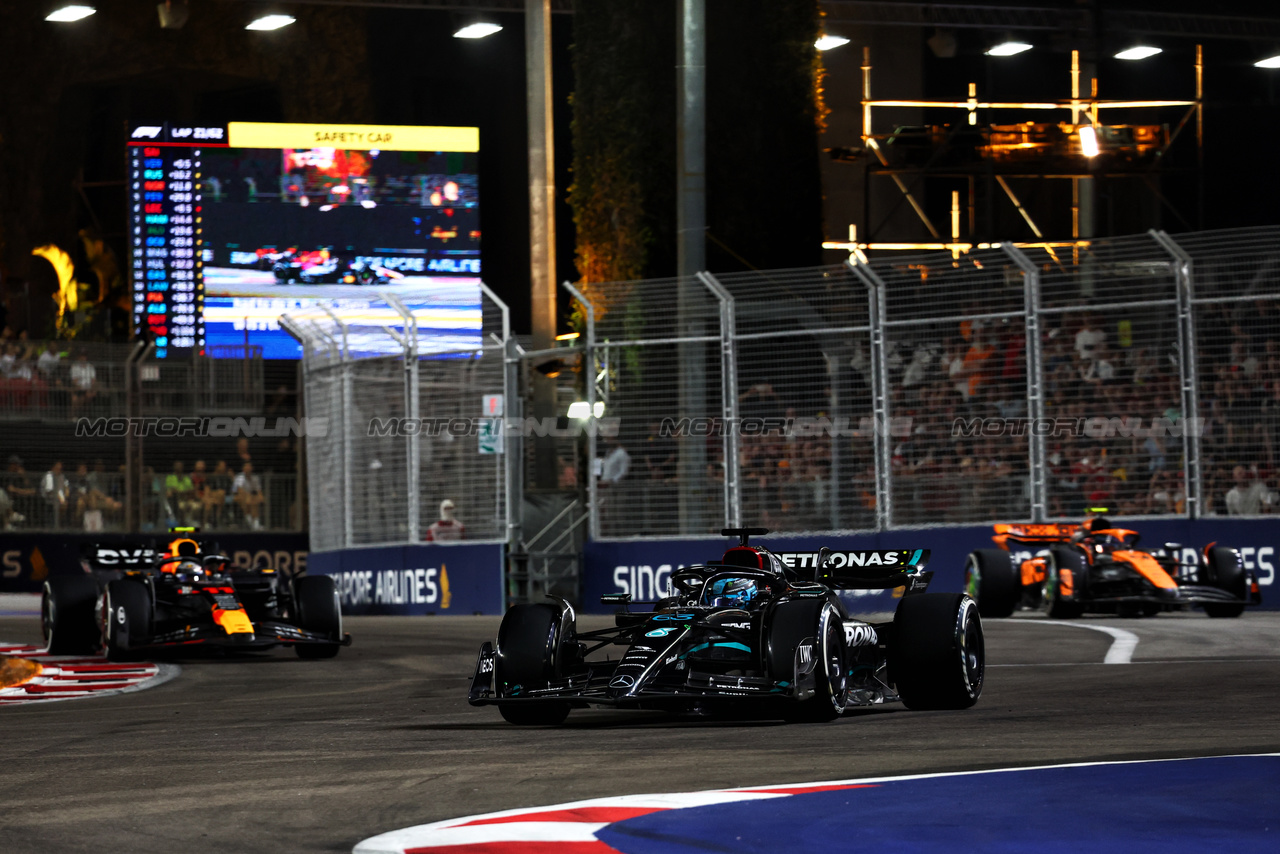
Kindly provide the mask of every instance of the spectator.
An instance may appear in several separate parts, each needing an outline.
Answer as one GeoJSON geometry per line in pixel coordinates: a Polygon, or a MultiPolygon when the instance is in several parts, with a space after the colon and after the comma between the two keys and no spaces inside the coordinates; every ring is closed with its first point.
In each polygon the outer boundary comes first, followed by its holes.
{"type": "Polygon", "coordinates": [[[202,502],[202,525],[216,527],[220,524],[222,511],[227,502],[229,492],[232,486],[232,477],[225,461],[219,461],[215,466],[214,471],[208,476],[202,502]]]}
{"type": "Polygon", "coordinates": [[[51,382],[55,379],[61,355],[58,351],[56,341],[51,340],[46,343],[44,350],[39,355],[37,362],[37,369],[42,377],[51,382]]]}
{"type": "Polygon", "coordinates": [[[48,472],[42,477],[40,485],[40,496],[47,506],[51,517],[51,522],[54,527],[59,527],[65,518],[69,494],[69,485],[66,477],[63,472],[63,466],[61,461],[55,461],[48,472]]]}
{"type": "Polygon", "coordinates": [[[19,349],[17,343],[10,341],[6,341],[0,349],[0,376],[7,378],[11,377],[18,360],[19,349]]]}
{"type": "Polygon", "coordinates": [[[182,519],[182,525],[194,525],[194,514],[200,505],[196,499],[193,481],[184,471],[184,464],[180,461],[174,461],[173,470],[165,479],[165,495],[170,509],[182,519]]]}
{"type": "Polygon", "coordinates": [[[1081,327],[1075,338],[1075,350],[1082,360],[1091,360],[1095,358],[1098,348],[1106,343],[1106,333],[1095,326],[1095,319],[1087,313],[1083,319],[1081,327]]]}
{"type": "Polygon", "coordinates": [[[207,485],[208,475],[205,462],[204,460],[197,460],[194,467],[191,477],[193,492],[193,497],[196,503],[197,507],[203,507],[205,490],[207,485]]]}
{"type": "Polygon", "coordinates": [[[74,411],[92,402],[97,395],[96,387],[96,368],[88,361],[86,353],[80,352],[70,369],[70,378],[73,391],[71,399],[74,411]]]}
{"type": "Polygon", "coordinates": [[[440,519],[429,526],[424,539],[431,542],[450,542],[464,540],[465,532],[465,527],[454,515],[455,504],[449,499],[445,499],[440,503],[439,510],[440,519]]]}
{"type": "Polygon", "coordinates": [[[1237,465],[1233,470],[1234,487],[1226,494],[1226,505],[1229,516],[1252,516],[1261,515],[1265,506],[1269,507],[1272,501],[1272,496],[1258,475],[1256,468],[1251,471],[1242,465],[1237,465]]]}
{"type": "Polygon", "coordinates": [[[106,529],[109,515],[112,522],[116,521],[115,517],[122,507],[121,503],[108,496],[103,488],[104,470],[102,460],[98,460],[95,465],[95,472],[90,472],[87,465],[82,464],[78,467],[73,485],[76,498],[75,514],[82,522],[85,531],[102,531],[106,529]]]}
{"type": "Polygon", "coordinates": [[[628,473],[630,464],[630,455],[615,438],[611,438],[610,442],[612,446],[610,453],[602,460],[599,478],[602,485],[615,485],[628,473]]]}
{"type": "Polygon", "coordinates": [[[13,503],[6,490],[0,486],[0,530],[10,530],[13,523],[20,521],[13,509],[13,503]]]}
{"type": "Polygon", "coordinates": [[[258,478],[253,472],[253,464],[245,461],[241,473],[237,474],[232,485],[232,496],[245,518],[246,525],[252,530],[262,530],[261,510],[265,500],[262,491],[261,484],[258,478]]]}
{"type": "Polygon", "coordinates": [[[25,471],[21,458],[15,454],[8,457],[7,466],[6,487],[10,495],[15,501],[33,498],[36,494],[36,490],[31,484],[29,475],[25,471]]]}

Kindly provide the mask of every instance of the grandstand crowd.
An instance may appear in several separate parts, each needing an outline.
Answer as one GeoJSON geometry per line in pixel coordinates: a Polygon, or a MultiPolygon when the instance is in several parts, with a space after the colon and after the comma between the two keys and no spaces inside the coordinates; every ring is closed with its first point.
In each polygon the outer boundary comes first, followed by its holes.
{"type": "MultiPolygon", "coordinates": [[[[1023,323],[985,320],[941,330],[919,326],[888,341],[889,410],[905,426],[890,435],[893,524],[961,523],[1025,517],[1029,507],[1026,352],[1023,323]],[[1009,425],[1003,434],[963,427],[976,419],[1009,425]]],[[[1107,507],[1114,516],[1182,515],[1187,501],[1177,334],[1171,318],[1120,318],[1081,312],[1054,316],[1042,331],[1045,415],[1058,423],[1117,419],[1137,425],[1108,435],[1056,430],[1046,440],[1049,517],[1075,519],[1088,507],[1107,507]]],[[[74,443],[70,427],[76,419],[124,411],[123,369],[118,355],[75,341],[34,341],[6,326],[0,332],[0,417],[11,440],[3,449],[6,468],[0,475],[0,529],[122,530],[125,480],[122,442],[92,448],[74,443]]],[[[1203,515],[1257,516],[1280,511],[1280,315],[1269,301],[1204,306],[1196,317],[1203,515]]],[[[236,447],[212,450],[208,440],[149,446],[142,477],[142,526],[157,529],[180,524],[227,530],[299,529],[296,440],[240,440],[236,447]]],[[[871,431],[849,436],[774,431],[739,437],[739,467],[744,515],[776,530],[860,529],[875,526],[876,474],[871,431]],[[832,477],[834,443],[840,448],[838,481],[832,477]]],[[[628,495],[627,523],[639,533],[670,530],[678,505],[678,443],[654,422],[618,449],[626,460],[614,486],[613,516],[628,495]]],[[[756,381],[739,393],[739,411],[745,419],[825,418],[831,389],[806,376],[793,386],[756,381]]],[[[869,414],[870,364],[864,351],[851,360],[854,420],[869,414]]],[[[718,495],[724,470],[720,437],[706,439],[706,489],[718,495]]],[[[296,415],[296,393],[282,384],[264,408],[266,415],[296,415]]]]}
{"type": "MultiPolygon", "coordinates": [[[[1177,335],[1173,319],[1109,317],[1086,312],[1056,316],[1041,332],[1046,419],[1076,426],[1045,437],[1049,518],[1080,518],[1088,507],[1106,507],[1117,516],[1157,516],[1185,514],[1187,498],[1182,429],[1201,430],[1202,515],[1256,516],[1280,512],[1280,315],[1269,301],[1205,307],[1197,320],[1200,425],[1183,423],[1177,335]],[[1100,435],[1089,419],[1125,426],[1100,435]]],[[[998,321],[965,321],[949,333],[915,330],[888,343],[889,407],[893,419],[909,419],[889,437],[894,524],[956,523],[1025,518],[1029,508],[1025,325],[998,321]],[[973,420],[1007,425],[1005,434],[971,430],[973,420]]],[[[776,530],[860,529],[875,525],[875,469],[871,431],[847,438],[773,431],[739,438],[739,466],[744,516],[776,530]],[[832,442],[841,442],[840,511],[832,519],[832,442]]],[[[677,492],[677,438],[661,436],[656,422],[630,446],[640,457],[632,476],[645,482],[634,491],[646,529],[659,530],[670,523],[677,492]]],[[[831,388],[811,388],[810,403],[781,384],[757,381],[739,394],[739,414],[745,418],[825,418],[831,388]]],[[[869,359],[854,358],[857,411],[869,415],[871,381],[869,359]]],[[[706,444],[708,492],[716,494],[723,477],[721,438],[712,437],[706,444]]]]}

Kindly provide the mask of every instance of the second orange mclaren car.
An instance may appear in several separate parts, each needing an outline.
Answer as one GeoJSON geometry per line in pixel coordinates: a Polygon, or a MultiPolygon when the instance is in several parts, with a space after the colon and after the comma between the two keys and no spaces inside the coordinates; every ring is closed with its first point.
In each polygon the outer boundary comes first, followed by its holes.
{"type": "Polygon", "coordinates": [[[965,568],[966,592],[977,600],[982,617],[1010,616],[1020,603],[1041,608],[1052,618],[1074,618],[1086,612],[1112,613],[1124,616],[1149,616],[1164,611],[1201,607],[1211,617],[1239,617],[1247,606],[1262,603],[1256,575],[1246,568],[1237,550],[1212,543],[1200,550],[1195,561],[1181,561],[1182,545],[1170,544],[1153,552],[1137,548],[1139,533],[1114,526],[1105,516],[1095,516],[1080,524],[996,524],[993,549],[978,549],[968,555],[965,568]],[[1030,551],[1031,557],[1015,560],[1014,550],[1030,551]]]}

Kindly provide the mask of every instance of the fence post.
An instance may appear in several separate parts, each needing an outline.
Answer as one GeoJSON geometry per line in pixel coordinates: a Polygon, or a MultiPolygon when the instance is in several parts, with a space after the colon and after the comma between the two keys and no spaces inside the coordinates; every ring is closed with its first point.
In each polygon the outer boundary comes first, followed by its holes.
{"type": "MultiPolygon", "coordinates": [[[[401,317],[404,323],[404,334],[400,335],[388,327],[387,332],[402,346],[404,353],[404,372],[405,416],[412,422],[418,425],[420,416],[418,348],[417,325],[416,318],[400,299],[391,293],[382,293],[382,297],[401,317]]],[[[410,544],[420,542],[420,445],[419,430],[408,431],[406,438],[407,539],[410,544]]]]}
{"type": "Polygon", "coordinates": [[[308,390],[310,379],[310,360],[315,357],[315,346],[303,328],[288,315],[284,314],[279,317],[280,326],[298,342],[302,349],[302,356],[300,360],[300,382],[298,395],[300,423],[308,426],[303,435],[307,438],[306,442],[301,441],[297,443],[298,452],[296,456],[295,499],[298,503],[299,511],[297,518],[298,529],[316,530],[317,520],[311,518],[311,511],[315,507],[308,494],[309,483],[303,463],[310,464],[306,451],[310,441],[311,402],[308,390]],[[305,521],[301,511],[304,507],[306,511],[305,521]]]}
{"type": "Polygon", "coordinates": [[[739,437],[737,428],[739,423],[735,300],[730,292],[710,273],[703,271],[696,274],[698,278],[720,302],[722,414],[724,420],[723,445],[724,469],[724,515],[725,527],[741,527],[741,496],[739,476],[739,437]]]}
{"type": "Polygon", "coordinates": [[[593,304],[567,280],[562,283],[567,292],[583,306],[587,318],[586,338],[583,356],[586,402],[588,407],[587,428],[587,463],[586,468],[589,536],[593,539],[600,538],[598,491],[598,480],[595,473],[595,461],[597,457],[597,429],[595,412],[597,372],[595,362],[595,317],[593,304]]]}
{"type": "MultiPolygon", "coordinates": [[[[131,532],[140,530],[142,501],[141,483],[142,463],[141,443],[131,428],[125,438],[126,471],[125,484],[125,530],[131,532]]],[[[154,347],[154,343],[139,341],[125,361],[126,414],[131,419],[137,417],[140,411],[139,363],[154,347]]]]}
{"type": "Polygon", "coordinates": [[[888,372],[885,354],[884,324],[887,311],[885,289],[885,284],[860,252],[845,262],[847,267],[867,286],[870,327],[870,353],[872,366],[873,434],[876,487],[876,530],[884,530],[890,527],[892,520],[891,468],[892,452],[890,430],[890,413],[888,399],[888,372]]]}
{"type": "Polygon", "coordinates": [[[1198,368],[1195,336],[1193,262],[1191,256],[1164,231],[1152,229],[1147,233],[1173,258],[1177,297],[1179,365],[1182,415],[1182,435],[1185,477],[1186,514],[1188,519],[1195,520],[1202,515],[1202,484],[1200,418],[1198,395],[1198,368]]]}
{"type": "Polygon", "coordinates": [[[1011,242],[997,244],[1023,273],[1024,295],[1025,350],[1027,371],[1026,388],[1029,424],[1028,439],[1029,489],[1031,521],[1041,524],[1047,517],[1048,479],[1044,437],[1037,427],[1044,423],[1044,385],[1042,351],[1042,341],[1040,333],[1040,274],[1037,268],[1026,255],[1011,242]]]}
{"type": "MultiPolygon", "coordinates": [[[[520,545],[522,539],[523,499],[523,451],[522,436],[506,429],[512,418],[523,424],[522,406],[519,394],[518,358],[510,332],[510,316],[508,306],[481,280],[480,289],[501,311],[502,323],[501,341],[503,366],[503,411],[501,420],[502,444],[504,455],[504,499],[505,535],[509,554],[520,545]]],[[[503,607],[507,605],[507,590],[504,578],[503,591],[503,607]]]]}
{"type": "Polygon", "coordinates": [[[353,525],[352,464],[352,449],[351,445],[352,433],[351,415],[352,409],[352,366],[347,327],[332,309],[326,306],[322,308],[341,332],[340,356],[341,368],[341,394],[343,419],[342,468],[343,492],[343,542],[346,547],[354,545],[353,525]]]}

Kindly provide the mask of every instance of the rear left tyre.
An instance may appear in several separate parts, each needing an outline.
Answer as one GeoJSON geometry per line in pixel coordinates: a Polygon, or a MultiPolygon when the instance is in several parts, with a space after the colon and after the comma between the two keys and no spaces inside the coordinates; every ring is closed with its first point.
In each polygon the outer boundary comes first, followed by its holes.
{"type": "Polygon", "coordinates": [[[56,655],[78,655],[95,653],[100,649],[101,633],[96,622],[95,613],[99,592],[96,581],[88,575],[49,578],[43,585],[41,609],[42,630],[48,654],[56,655]]]}
{"type": "Polygon", "coordinates": [[[340,602],[337,588],[333,578],[328,576],[303,576],[294,580],[293,587],[296,620],[300,628],[332,639],[333,643],[319,643],[315,642],[295,644],[294,649],[299,658],[311,660],[334,658],[340,650],[343,634],[340,602]]]}
{"type": "Polygon", "coordinates": [[[910,709],[964,709],[973,706],[981,695],[985,669],[985,646],[980,616],[976,603],[966,594],[926,593],[903,597],[895,613],[892,642],[888,650],[889,673],[904,704],[910,709]]]}

